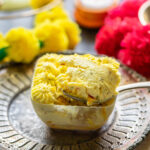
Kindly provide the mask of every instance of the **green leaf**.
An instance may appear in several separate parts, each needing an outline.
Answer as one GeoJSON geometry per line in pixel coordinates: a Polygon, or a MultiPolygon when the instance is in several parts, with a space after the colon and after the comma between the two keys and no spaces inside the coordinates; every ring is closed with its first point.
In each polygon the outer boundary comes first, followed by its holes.
{"type": "Polygon", "coordinates": [[[0,49],[0,61],[1,61],[7,56],[7,52],[6,51],[8,47],[4,47],[0,49]]]}
{"type": "Polygon", "coordinates": [[[44,47],[44,42],[40,40],[39,39],[39,43],[40,49],[44,47]]]}

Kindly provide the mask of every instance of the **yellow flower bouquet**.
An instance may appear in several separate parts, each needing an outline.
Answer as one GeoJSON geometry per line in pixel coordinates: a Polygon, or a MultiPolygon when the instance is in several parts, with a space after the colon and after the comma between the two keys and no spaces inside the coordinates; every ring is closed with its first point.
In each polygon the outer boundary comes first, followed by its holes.
{"type": "MultiPolygon", "coordinates": [[[[64,51],[70,49],[74,49],[76,45],[80,42],[81,38],[80,37],[80,32],[81,32],[78,25],[69,18],[67,13],[62,6],[63,5],[58,5],[50,10],[41,12],[35,16],[34,27],[31,29],[26,29],[22,27],[14,28],[10,30],[5,34],[7,35],[0,35],[0,61],[4,61],[7,57],[9,61],[13,61],[19,63],[30,63],[38,54],[48,52],[55,52],[64,51]]],[[[53,0],[30,0],[31,7],[34,8],[38,8],[43,6],[47,4],[53,0]]]]}

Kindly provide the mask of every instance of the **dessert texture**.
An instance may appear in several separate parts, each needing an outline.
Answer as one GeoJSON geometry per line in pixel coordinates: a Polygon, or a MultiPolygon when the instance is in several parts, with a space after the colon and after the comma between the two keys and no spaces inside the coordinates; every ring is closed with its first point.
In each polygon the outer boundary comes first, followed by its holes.
{"type": "Polygon", "coordinates": [[[32,100],[42,104],[46,104],[67,105],[88,106],[107,105],[107,103],[112,103],[115,99],[117,94],[116,89],[119,84],[120,80],[120,74],[118,70],[120,64],[115,60],[111,58],[107,57],[96,57],[89,54],[81,55],[76,54],[72,55],[64,55],[50,54],[46,54],[40,58],[37,62],[34,74],[31,92],[32,100]],[[71,95],[79,98],[84,100],[85,102],[75,100],[68,97],[64,95],[63,91],[71,95]]]}

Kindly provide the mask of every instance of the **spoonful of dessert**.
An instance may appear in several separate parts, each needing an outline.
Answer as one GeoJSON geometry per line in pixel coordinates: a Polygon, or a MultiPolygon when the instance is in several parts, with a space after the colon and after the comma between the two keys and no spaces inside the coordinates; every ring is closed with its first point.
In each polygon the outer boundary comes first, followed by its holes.
{"type": "MultiPolygon", "coordinates": [[[[118,93],[119,92],[120,93],[121,92],[132,89],[143,88],[150,88],[150,82],[137,82],[139,83],[134,83],[120,86],[116,89],[118,93]]],[[[82,99],[78,97],[72,95],[64,91],[63,90],[63,94],[68,97],[76,101],[77,101],[81,102],[86,103],[86,100],[84,99],[82,99]]],[[[111,98],[105,100],[105,102],[113,98],[114,97],[116,96],[112,96],[111,98]]],[[[99,100],[98,102],[97,100],[97,104],[100,104],[99,100]]]]}

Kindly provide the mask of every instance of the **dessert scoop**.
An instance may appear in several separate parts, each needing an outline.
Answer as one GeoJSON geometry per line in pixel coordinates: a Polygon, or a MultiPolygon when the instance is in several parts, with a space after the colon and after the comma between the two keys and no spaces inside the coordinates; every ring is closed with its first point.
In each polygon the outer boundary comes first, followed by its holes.
{"type": "MultiPolygon", "coordinates": [[[[150,82],[137,82],[139,83],[134,83],[120,86],[117,88],[117,92],[121,92],[132,89],[141,88],[150,88],[150,82]]],[[[67,94],[64,90],[63,93],[63,94],[68,97],[74,100],[79,101],[85,103],[86,101],[86,100],[73,96],[68,93],[67,94]]],[[[115,97],[116,96],[112,96],[110,99],[104,100],[105,102],[115,97]]],[[[100,104],[102,103],[97,102],[97,105],[99,103],[100,104]]]]}

